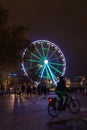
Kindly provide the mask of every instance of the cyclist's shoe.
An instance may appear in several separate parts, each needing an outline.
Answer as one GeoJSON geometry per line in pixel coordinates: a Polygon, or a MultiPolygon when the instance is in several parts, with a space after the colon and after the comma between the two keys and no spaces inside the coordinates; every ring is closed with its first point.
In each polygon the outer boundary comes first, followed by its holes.
{"type": "Polygon", "coordinates": [[[64,112],[66,110],[66,106],[63,106],[62,109],[64,112]]]}
{"type": "Polygon", "coordinates": [[[63,104],[65,105],[61,108],[65,111],[66,109],[67,104],[63,104]]]}
{"type": "Polygon", "coordinates": [[[62,110],[62,106],[59,106],[58,109],[58,111],[61,111],[62,110]]]}
{"type": "Polygon", "coordinates": [[[58,111],[61,111],[62,109],[63,108],[58,108],[58,111]]]}

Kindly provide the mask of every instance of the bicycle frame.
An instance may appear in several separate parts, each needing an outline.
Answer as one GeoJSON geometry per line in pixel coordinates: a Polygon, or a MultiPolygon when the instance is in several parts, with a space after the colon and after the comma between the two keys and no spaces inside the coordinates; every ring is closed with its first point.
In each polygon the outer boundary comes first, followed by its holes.
{"type": "Polygon", "coordinates": [[[72,114],[77,114],[80,110],[80,104],[79,100],[74,97],[71,95],[70,94],[69,101],[67,104],[65,109],[60,109],[59,111],[58,107],[60,102],[61,101],[56,98],[57,97],[52,97],[48,98],[49,102],[48,107],[48,113],[53,117],[54,117],[58,116],[61,112],[66,110],[67,106],[69,110],[72,114]]]}

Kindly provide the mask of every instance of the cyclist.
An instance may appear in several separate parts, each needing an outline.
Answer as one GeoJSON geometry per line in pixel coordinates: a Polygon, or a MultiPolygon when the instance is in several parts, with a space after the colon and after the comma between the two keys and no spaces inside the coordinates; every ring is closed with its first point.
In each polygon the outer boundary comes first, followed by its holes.
{"type": "Polygon", "coordinates": [[[60,76],[59,78],[59,82],[57,83],[56,92],[56,93],[60,99],[60,103],[58,107],[58,110],[62,110],[60,109],[65,110],[66,108],[66,106],[69,100],[69,93],[68,95],[69,90],[66,86],[66,84],[63,76],[60,76]]]}

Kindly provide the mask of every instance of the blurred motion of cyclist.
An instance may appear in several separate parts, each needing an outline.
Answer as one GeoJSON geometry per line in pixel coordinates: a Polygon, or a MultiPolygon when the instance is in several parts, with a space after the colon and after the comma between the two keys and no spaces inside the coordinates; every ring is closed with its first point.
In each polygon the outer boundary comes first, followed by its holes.
{"type": "Polygon", "coordinates": [[[66,106],[69,100],[69,92],[68,94],[69,90],[66,86],[66,84],[63,76],[60,76],[59,78],[59,82],[57,83],[56,92],[56,93],[60,100],[60,103],[58,107],[58,110],[62,110],[60,109],[65,110],[66,108],[66,106]]]}

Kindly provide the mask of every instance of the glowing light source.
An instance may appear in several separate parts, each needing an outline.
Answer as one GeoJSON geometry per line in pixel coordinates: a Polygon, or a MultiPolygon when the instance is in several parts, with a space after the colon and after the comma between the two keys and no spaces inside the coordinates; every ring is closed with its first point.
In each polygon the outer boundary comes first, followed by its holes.
{"type": "Polygon", "coordinates": [[[38,66],[38,70],[37,68],[36,72],[38,75],[39,73],[39,77],[40,79],[43,78],[52,80],[52,84],[53,82],[56,86],[57,78],[58,77],[65,74],[66,66],[66,61],[64,55],[60,49],[57,45],[49,41],[45,40],[38,40],[31,43],[33,44],[35,48],[34,52],[30,53],[30,54],[29,58],[25,56],[28,55],[29,51],[26,47],[25,49],[22,56],[22,69],[24,72],[24,74],[28,76],[30,71],[29,70],[33,68],[38,66]]]}
{"type": "Polygon", "coordinates": [[[44,60],[44,63],[47,64],[48,64],[48,60],[44,60]]]}

